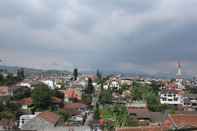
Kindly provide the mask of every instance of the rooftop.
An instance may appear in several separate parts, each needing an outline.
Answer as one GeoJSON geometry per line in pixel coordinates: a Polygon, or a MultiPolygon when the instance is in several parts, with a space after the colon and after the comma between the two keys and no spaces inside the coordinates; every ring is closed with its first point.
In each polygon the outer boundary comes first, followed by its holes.
{"type": "Polygon", "coordinates": [[[43,112],[38,115],[38,117],[45,120],[49,122],[49,123],[56,124],[60,118],[58,115],[52,112],[51,112],[45,111],[47,112],[43,112]]]}

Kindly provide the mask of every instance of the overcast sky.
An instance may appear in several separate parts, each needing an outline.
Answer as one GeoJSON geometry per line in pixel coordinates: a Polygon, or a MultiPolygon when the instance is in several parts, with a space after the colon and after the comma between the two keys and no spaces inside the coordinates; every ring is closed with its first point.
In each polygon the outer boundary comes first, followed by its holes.
{"type": "Polygon", "coordinates": [[[148,73],[167,72],[175,72],[177,61],[181,61],[185,72],[188,74],[197,74],[197,0],[108,0],[0,0],[0,56],[3,61],[2,64],[49,69],[61,69],[72,70],[75,66],[81,70],[97,70],[95,69],[129,72],[133,72],[140,71],[148,73]]]}

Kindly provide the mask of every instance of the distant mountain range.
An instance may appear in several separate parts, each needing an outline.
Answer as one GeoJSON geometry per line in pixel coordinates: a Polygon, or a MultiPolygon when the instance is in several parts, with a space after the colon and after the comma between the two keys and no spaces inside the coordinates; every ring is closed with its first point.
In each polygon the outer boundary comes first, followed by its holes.
{"type": "MultiPolygon", "coordinates": [[[[0,65],[0,69],[6,70],[11,73],[16,73],[18,68],[24,68],[25,74],[25,75],[29,76],[30,75],[37,75],[41,74],[50,75],[57,74],[55,75],[62,74],[69,74],[73,73],[65,70],[48,70],[38,69],[22,67],[14,66],[4,66],[0,65]]],[[[176,74],[174,73],[167,73],[159,72],[155,74],[151,75],[147,73],[139,72],[128,72],[128,73],[117,71],[105,71],[104,73],[103,71],[103,75],[120,74],[122,76],[139,76],[147,78],[156,78],[169,79],[176,78],[176,74]]],[[[83,74],[96,74],[96,71],[80,71],[80,69],[79,68],[79,72],[83,74]]],[[[193,78],[192,77],[192,76],[185,74],[184,73],[184,78],[189,79],[193,78]]]]}
{"type": "Polygon", "coordinates": [[[55,74],[59,75],[57,74],[70,74],[70,73],[69,71],[59,70],[46,70],[40,69],[28,68],[24,67],[12,66],[4,66],[0,65],[0,69],[3,70],[4,70],[10,73],[14,73],[14,74],[18,72],[16,71],[20,68],[23,68],[26,76],[35,75],[43,74],[47,75],[51,75],[55,74]]]}

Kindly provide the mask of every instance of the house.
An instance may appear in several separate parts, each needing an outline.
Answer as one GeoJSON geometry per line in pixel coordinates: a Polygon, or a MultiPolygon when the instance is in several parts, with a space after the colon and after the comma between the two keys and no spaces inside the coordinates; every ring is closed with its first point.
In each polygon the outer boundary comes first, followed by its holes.
{"type": "Polygon", "coordinates": [[[121,87],[121,85],[120,87],[121,83],[119,79],[115,77],[114,77],[110,79],[104,84],[103,88],[106,89],[110,88],[113,89],[120,89],[121,87]]]}
{"type": "Polygon", "coordinates": [[[55,89],[55,85],[54,81],[50,80],[41,80],[41,82],[45,84],[51,89],[55,89]]]}
{"type": "Polygon", "coordinates": [[[59,115],[55,114],[56,113],[45,111],[47,112],[43,112],[39,114],[35,117],[27,122],[21,126],[21,129],[24,130],[33,130],[42,131],[46,129],[47,128],[53,128],[59,126],[63,126],[64,124],[63,120],[61,119],[59,115]]]}
{"type": "Polygon", "coordinates": [[[132,101],[132,103],[127,103],[127,105],[125,106],[132,108],[147,108],[147,103],[144,101],[132,101]]]}
{"type": "Polygon", "coordinates": [[[6,86],[0,86],[0,102],[1,102],[5,103],[8,99],[9,100],[12,93],[10,91],[10,87],[6,86]]]}
{"type": "Polygon", "coordinates": [[[8,95],[10,95],[9,88],[8,86],[0,86],[0,97],[10,96],[8,95]]]}
{"type": "Polygon", "coordinates": [[[88,108],[88,106],[82,103],[67,103],[69,104],[65,104],[63,108],[64,111],[68,112],[72,115],[74,116],[83,114],[83,115],[87,112],[88,108]]]}
{"type": "Polygon", "coordinates": [[[130,127],[116,128],[115,131],[163,131],[161,127],[159,126],[141,126],[139,127],[130,127]]]}
{"type": "Polygon", "coordinates": [[[36,117],[39,113],[34,113],[36,114],[29,114],[21,115],[19,119],[19,128],[23,128],[21,127],[29,121],[36,117]]]}
{"type": "Polygon", "coordinates": [[[79,101],[80,99],[81,101],[81,93],[79,89],[75,88],[67,88],[69,89],[65,90],[64,95],[64,100],[65,102],[69,102],[70,99],[74,99],[79,101]]]}
{"type": "Polygon", "coordinates": [[[182,100],[184,99],[183,96],[184,92],[176,90],[162,90],[160,93],[160,103],[162,104],[177,105],[183,105],[184,101],[182,100]]]}
{"type": "Polygon", "coordinates": [[[65,126],[63,127],[51,127],[45,128],[41,131],[92,131],[90,127],[88,126],[65,126]]]}
{"type": "Polygon", "coordinates": [[[21,82],[17,84],[17,86],[24,87],[26,87],[31,88],[31,84],[27,82],[21,82]]]}
{"type": "Polygon", "coordinates": [[[162,128],[167,129],[190,129],[194,128],[197,129],[197,115],[195,114],[177,114],[173,115],[168,115],[164,122],[163,121],[162,128]]]}
{"type": "Polygon", "coordinates": [[[130,108],[132,107],[128,108],[128,111],[129,115],[133,117],[138,120],[139,124],[143,126],[146,126],[151,124],[158,125],[161,123],[162,123],[163,118],[163,114],[160,112],[152,112],[150,111],[146,108],[130,108]]]}
{"type": "Polygon", "coordinates": [[[32,103],[32,99],[33,98],[29,97],[27,98],[26,98],[16,101],[16,103],[21,105],[23,107],[20,107],[24,110],[29,110],[29,107],[32,105],[33,101],[32,103]]]}
{"type": "Polygon", "coordinates": [[[81,103],[69,103],[64,105],[64,110],[72,110],[83,111],[87,109],[89,107],[85,104],[81,103]]]}
{"type": "Polygon", "coordinates": [[[185,110],[196,111],[197,109],[197,95],[195,94],[187,94],[186,96],[185,94],[184,101],[184,105],[183,105],[185,110]]]}
{"type": "Polygon", "coordinates": [[[133,84],[133,83],[132,79],[128,78],[121,78],[120,83],[122,85],[132,86],[133,84]]]}

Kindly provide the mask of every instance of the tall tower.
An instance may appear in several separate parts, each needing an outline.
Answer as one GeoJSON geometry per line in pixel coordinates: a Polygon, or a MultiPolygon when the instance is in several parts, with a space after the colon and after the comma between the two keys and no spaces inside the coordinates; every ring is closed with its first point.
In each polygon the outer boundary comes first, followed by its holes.
{"type": "Polygon", "coordinates": [[[182,79],[182,75],[181,64],[180,62],[177,63],[178,71],[177,69],[176,79],[182,79]]]}
{"type": "Polygon", "coordinates": [[[181,64],[179,61],[177,64],[178,71],[177,69],[176,79],[176,83],[178,87],[178,89],[184,89],[183,82],[183,78],[182,73],[181,64]]]}

